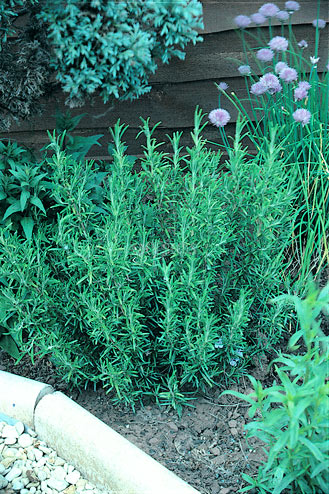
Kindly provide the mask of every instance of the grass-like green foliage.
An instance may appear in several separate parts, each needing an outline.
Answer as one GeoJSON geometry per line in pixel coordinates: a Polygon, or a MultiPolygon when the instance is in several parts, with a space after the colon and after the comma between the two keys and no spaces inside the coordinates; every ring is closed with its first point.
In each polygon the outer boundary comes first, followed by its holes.
{"type": "Polygon", "coordinates": [[[250,403],[249,416],[254,418],[257,411],[260,416],[245,426],[249,437],[256,436],[266,443],[267,461],[259,470],[257,478],[254,479],[247,475],[242,476],[250,484],[239,492],[246,492],[257,486],[259,494],[269,493],[279,494],[288,487],[290,494],[327,494],[329,482],[329,456],[328,439],[329,419],[328,415],[329,405],[329,386],[328,377],[329,355],[329,337],[325,335],[321,329],[321,310],[329,314],[329,285],[320,291],[312,286],[309,290],[307,297],[303,300],[295,296],[281,296],[276,300],[292,302],[295,306],[301,328],[290,339],[289,344],[292,354],[281,354],[273,361],[278,379],[273,386],[263,389],[262,384],[249,375],[254,391],[248,395],[226,390],[223,394],[232,394],[250,403]]]}
{"type": "Polygon", "coordinates": [[[173,157],[161,152],[147,121],[143,121],[141,133],[146,140],[140,173],[135,172],[134,159],[126,154],[122,140],[125,127],[118,122],[113,131],[113,162],[98,169],[93,162],[74,159],[63,147],[63,136],[53,135],[43,165],[51,179],[46,218],[39,216],[31,240],[25,240],[9,226],[0,230],[1,324],[24,352],[50,355],[64,379],[76,387],[98,382],[114,393],[114,398],[132,404],[148,395],[155,396],[159,403],[170,404],[177,408],[186,401],[186,391],[233,378],[244,372],[247,364],[255,354],[274,345],[280,336],[285,317],[277,307],[268,303],[270,298],[284,293],[284,252],[291,241],[295,194],[294,177],[285,173],[280,158],[280,148],[275,145],[276,133],[275,128],[259,154],[251,160],[240,144],[243,124],[239,122],[235,141],[224,169],[219,170],[220,153],[207,150],[201,135],[203,127],[201,112],[197,111],[192,135],[194,146],[184,150],[179,146],[180,134],[171,136],[173,157]]]}
{"type": "MultiPolygon", "coordinates": [[[[279,129],[275,138],[283,146],[282,165],[297,169],[299,190],[295,206],[297,213],[292,249],[287,254],[291,260],[290,275],[299,286],[299,290],[303,291],[305,281],[309,275],[319,279],[323,268],[329,264],[328,234],[329,228],[329,144],[328,121],[329,86],[329,65],[326,65],[323,73],[319,73],[317,60],[320,43],[327,45],[328,27],[324,29],[314,28],[314,50],[299,45],[294,33],[293,15],[290,11],[289,19],[278,27],[271,24],[271,17],[266,22],[268,30],[256,28],[238,29],[237,33],[242,41],[243,60],[233,60],[238,65],[244,64],[250,67],[250,73],[244,77],[248,97],[240,100],[236,94],[219,88],[219,106],[225,108],[225,100],[229,100],[239,114],[244,115],[247,122],[246,132],[251,148],[262,149],[270,128],[277,125],[279,129]],[[273,61],[261,62],[256,56],[260,49],[269,48],[268,44],[278,35],[287,39],[289,47],[284,51],[274,51],[273,61]],[[270,74],[276,76],[282,88],[277,93],[270,89],[259,95],[254,94],[253,85],[263,80],[262,76],[270,74]],[[295,81],[287,82],[277,66],[277,62],[283,62],[297,71],[298,77],[295,81]],[[295,98],[295,90],[301,81],[311,84],[306,97],[299,100],[295,98]],[[304,124],[295,121],[294,112],[299,109],[310,111],[310,121],[304,124]]],[[[220,128],[224,147],[229,147],[224,130],[220,128]]],[[[317,0],[319,14],[320,0],[317,0]]]]}

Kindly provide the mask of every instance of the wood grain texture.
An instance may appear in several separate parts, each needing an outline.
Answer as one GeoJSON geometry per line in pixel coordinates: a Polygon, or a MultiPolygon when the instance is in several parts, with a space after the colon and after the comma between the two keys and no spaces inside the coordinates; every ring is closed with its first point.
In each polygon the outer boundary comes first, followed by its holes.
{"type": "MultiPolygon", "coordinates": [[[[204,20],[203,42],[187,46],[185,61],[174,59],[167,65],[160,66],[150,81],[153,88],[151,92],[134,101],[119,102],[115,100],[112,104],[104,105],[100,98],[96,96],[82,108],[72,110],[72,115],[88,113],[80,122],[76,132],[82,135],[104,134],[102,148],[94,147],[90,155],[96,157],[104,156],[104,148],[110,139],[108,129],[119,119],[130,126],[125,138],[129,144],[129,153],[138,154],[142,152],[140,143],[134,140],[141,122],[139,117],[150,118],[151,125],[162,122],[155,134],[162,141],[166,133],[172,134],[173,130],[186,130],[183,139],[188,145],[192,144],[189,133],[193,125],[194,110],[197,105],[206,113],[218,106],[218,91],[214,83],[223,80],[229,84],[229,93],[233,91],[241,101],[247,96],[244,78],[240,77],[237,69],[238,65],[245,62],[240,41],[234,29],[233,18],[242,13],[247,15],[257,11],[264,1],[236,0],[203,0],[204,20]]],[[[50,100],[44,102],[45,113],[11,128],[10,132],[0,134],[0,138],[7,137],[37,148],[48,142],[46,129],[52,130],[56,124],[54,116],[56,108],[66,111],[69,109],[64,104],[66,97],[61,91],[52,95],[50,100]]],[[[307,58],[314,53],[314,37],[315,31],[311,23],[316,16],[316,0],[300,0],[301,9],[293,15],[292,20],[296,40],[306,39],[310,45],[304,54],[307,58]]],[[[321,32],[319,72],[323,70],[328,60],[329,44],[329,31],[328,26],[321,32]]],[[[222,96],[221,103],[231,114],[231,123],[228,127],[228,132],[233,133],[237,112],[233,105],[222,96]]],[[[329,0],[322,0],[320,17],[329,21],[329,0]]],[[[204,136],[211,140],[218,135],[218,130],[208,125],[204,132],[204,136]]],[[[262,47],[251,38],[251,49],[262,47]]],[[[260,32],[268,38],[268,27],[263,27],[260,32]]],[[[256,74],[262,73],[255,63],[251,65],[256,74]]],[[[250,115],[250,104],[245,100],[244,105],[250,115]]],[[[280,27],[274,27],[274,34],[281,34],[280,27]]],[[[284,6],[284,1],[277,1],[280,7],[284,6]]],[[[251,33],[256,35],[257,29],[251,28],[251,33]]]]}
{"type": "MultiPolygon", "coordinates": [[[[209,33],[230,30],[234,27],[233,18],[240,14],[250,15],[256,12],[266,2],[263,0],[202,0],[203,6],[204,29],[203,33],[209,33]]],[[[300,10],[294,13],[292,20],[292,25],[309,24],[317,15],[317,0],[299,0],[300,10]]],[[[328,21],[329,15],[328,0],[321,1],[320,12],[320,18],[328,21]]],[[[284,9],[284,1],[280,0],[275,2],[278,7],[284,9]]],[[[273,25],[280,25],[280,22],[273,19],[273,25]]]]}

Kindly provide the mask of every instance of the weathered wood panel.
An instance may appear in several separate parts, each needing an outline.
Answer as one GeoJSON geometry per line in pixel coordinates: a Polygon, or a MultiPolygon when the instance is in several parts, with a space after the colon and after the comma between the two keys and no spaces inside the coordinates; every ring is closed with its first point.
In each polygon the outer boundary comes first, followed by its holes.
{"type": "MultiPolygon", "coordinates": [[[[118,118],[131,126],[126,134],[126,140],[129,145],[129,153],[141,154],[141,141],[134,141],[140,124],[140,116],[145,118],[150,117],[151,125],[162,122],[155,134],[161,140],[165,139],[165,133],[171,134],[176,130],[185,130],[186,134],[181,142],[190,146],[191,140],[188,134],[193,125],[194,110],[197,104],[206,113],[218,106],[218,92],[214,83],[224,79],[229,85],[229,93],[233,91],[240,99],[244,99],[246,95],[245,83],[237,71],[238,64],[245,63],[240,41],[233,27],[233,18],[240,13],[249,14],[256,12],[264,2],[245,0],[236,1],[204,0],[204,18],[205,28],[202,34],[205,41],[187,47],[185,61],[174,59],[169,64],[161,66],[151,80],[153,88],[151,92],[137,100],[124,102],[114,102],[112,108],[109,104],[105,105],[97,96],[83,108],[72,111],[73,115],[83,113],[89,114],[81,120],[77,132],[84,135],[105,134],[101,141],[105,146],[101,148],[94,146],[90,155],[97,157],[106,156],[106,145],[110,138],[108,128],[114,125],[118,118]]],[[[68,108],[64,105],[65,97],[62,93],[56,93],[45,105],[46,109],[43,115],[14,127],[2,137],[9,137],[31,146],[38,148],[48,141],[46,129],[53,129],[55,125],[54,113],[57,107],[65,112],[68,108]]],[[[296,40],[306,39],[310,46],[304,54],[308,56],[314,53],[314,29],[311,23],[316,16],[317,0],[301,0],[301,10],[292,15],[296,40]]],[[[319,49],[320,62],[318,69],[322,70],[328,59],[329,39],[328,26],[321,32],[321,41],[319,49]]],[[[236,120],[237,112],[233,105],[222,96],[221,105],[231,113],[233,124],[236,120]]],[[[208,125],[203,134],[211,140],[219,139],[218,130],[208,125]]],[[[320,17],[329,21],[329,1],[322,1],[320,17]]],[[[257,42],[251,39],[251,48],[259,48],[257,42]]],[[[280,27],[274,27],[274,34],[281,34],[280,27]]],[[[265,27],[260,29],[268,38],[268,29],[265,27]]],[[[250,111],[249,104],[244,102],[246,109],[250,111]]],[[[255,73],[260,73],[259,69],[254,65],[255,73]]],[[[278,5],[283,7],[284,1],[279,1],[278,5]]],[[[258,28],[254,28],[250,31],[255,34],[258,28]]],[[[227,129],[233,132],[234,125],[227,129]]],[[[166,151],[170,148],[165,144],[166,151]]]]}
{"type": "MultiPolygon", "coordinates": [[[[230,30],[234,27],[233,20],[238,14],[250,15],[256,12],[265,3],[265,0],[203,0],[204,12],[204,33],[209,33],[230,30]]],[[[292,17],[292,24],[296,25],[305,24],[309,24],[317,15],[317,0],[299,0],[300,10],[294,13],[292,17]]],[[[320,18],[327,19],[329,14],[328,0],[323,0],[320,6],[320,18]]],[[[284,0],[273,2],[280,8],[284,9],[284,0]]],[[[273,19],[272,25],[280,25],[280,22],[273,19]]]]}

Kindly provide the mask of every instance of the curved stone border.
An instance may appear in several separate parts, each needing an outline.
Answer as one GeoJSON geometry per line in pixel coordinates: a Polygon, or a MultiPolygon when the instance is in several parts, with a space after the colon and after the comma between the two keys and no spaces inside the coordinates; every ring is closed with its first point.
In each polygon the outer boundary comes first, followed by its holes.
{"type": "Polygon", "coordinates": [[[2,371],[0,371],[0,412],[34,429],[38,436],[52,448],[62,457],[76,467],[85,477],[97,486],[119,494],[200,494],[200,493],[90,413],[60,392],[55,392],[51,386],[2,371]]]}

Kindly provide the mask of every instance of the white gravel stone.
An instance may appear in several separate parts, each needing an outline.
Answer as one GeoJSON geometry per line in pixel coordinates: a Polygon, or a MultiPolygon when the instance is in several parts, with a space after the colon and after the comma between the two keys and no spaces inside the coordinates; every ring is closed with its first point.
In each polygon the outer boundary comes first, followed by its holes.
{"type": "Polygon", "coordinates": [[[41,489],[43,492],[46,488],[47,490],[48,485],[47,480],[43,480],[45,481],[41,481],[41,489]]]}
{"type": "Polygon", "coordinates": [[[36,473],[39,480],[41,481],[45,481],[47,478],[47,473],[42,470],[43,469],[38,469],[36,473]]]}
{"type": "Polygon", "coordinates": [[[42,457],[41,459],[37,461],[35,466],[39,468],[40,467],[44,466],[46,464],[47,460],[47,458],[46,457],[42,457]]]}
{"type": "Polygon", "coordinates": [[[8,482],[10,482],[14,479],[18,477],[22,474],[22,470],[21,469],[14,466],[5,477],[8,482]]]}
{"type": "Polygon", "coordinates": [[[57,459],[56,457],[55,464],[57,466],[61,466],[65,464],[65,461],[62,459],[58,457],[57,459]]]}
{"type": "Polygon", "coordinates": [[[61,467],[56,467],[53,472],[52,477],[53,477],[59,480],[64,480],[66,475],[66,473],[65,468],[61,467]]]}
{"type": "Polygon", "coordinates": [[[9,425],[5,425],[2,431],[2,436],[3,438],[14,437],[18,438],[19,434],[14,426],[9,425]]]}
{"type": "Polygon", "coordinates": [[[34,450],[32,449],[28,449],[27,454],[27,458],[31,461],[35,461],[35,457],[34,450]]]}
{"type": "Polygon", "coordinates": [[[0,489],[5,488],[8,484],[8,480],[2,475],[0,475],[0,489]]]}
{"type": "Polygon", "coordinates": [[[43,457],[43,453],[40,449],[36,448],[34,448],[31,450],[33,454],[36,461],[38,462],[43,457]]]}
{"type": "Polygon", "coordinates": [[[16,450],[12,448],[5,448],[7,449],[3,450],[2,456],[5,458],[10,457],[15,457],[16,453],[16,450]]]}
{"type": "Polygon", "coordinates": [[[25,429],[25,427],[23,423],[21,422],[17,422],[14,426],[19,436],[23,434],[25,429]]]}
{"type": "Polygon", "coordinates": [[[23,433],[25,434],[20,435],[18,439],[18,444],[24,448],[27,448],[32,445],[33,441],[33,439],[29,434],[23,433]]]}
{"type": "Polygon", "coordinates": [[[78,481],[80,478],[80,472],[76,471],[78,470],[73,470],[72,472],[68,473],[68,474],[65,478],[66,481],[70,484],[71,484],[75,485],[78,481]]]}
{"type": "Polygon", "coordinates": [[[64,480],[59,479],[55,477],[51,477],[51,478],[47,480],[47,483],[50,488],[55,489],[58,491],[61,491],[67,488],[69,484],[64,480]]]}
{"type": "Polygon", "coordinates": [[[5,438],[4,443],[7,445],[12,445],[16,443],[17,439],[18,438],[14,436],[10,436],[5,438]]]}
{"type": "Polygon", "coordinates": [[[13,486],[11,486],[13,490],[18,491],[19,491],[24,488],[24,485],[20,479],[15,479],[14,481],[13,479],[12,485],[13,486]]]}
{"type": "MultiPolygon", "coordinates": [[[[0,494],[53,494],[101,494],[99,490],[86,480],[82,478],[80,472],[72,465],[61,458],[43,441],[39,441],[35,432],[21,422],[17,422],[12,426],[0,421],[0,494]]],[[[101,493],[102,494],[111,494],[108,490],[101,493]]]]}
{"type": "Polygon", "coordinates": [[[48,455],[53,451],[49,448],[41,445],[38,447],[38,451],[39,450],[44,453],[48,455]]]}

